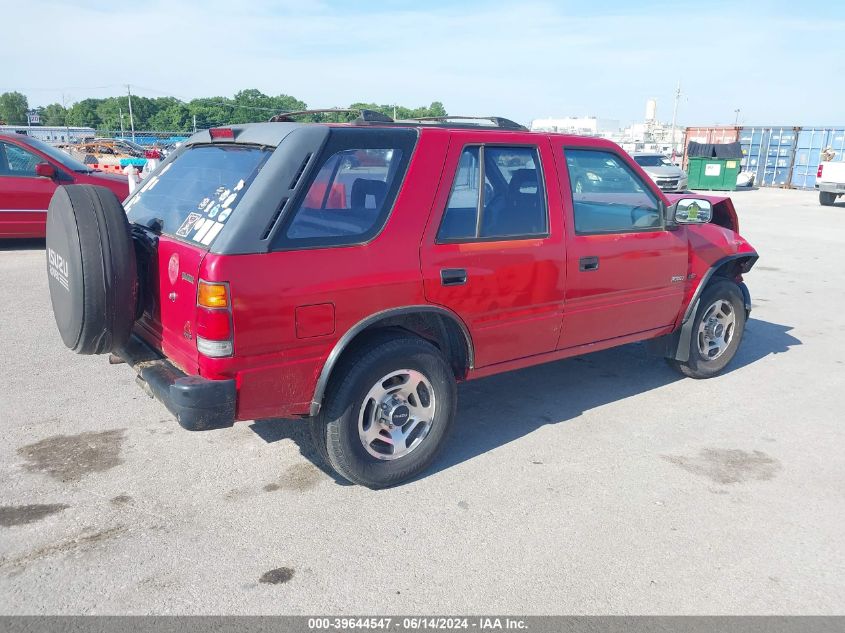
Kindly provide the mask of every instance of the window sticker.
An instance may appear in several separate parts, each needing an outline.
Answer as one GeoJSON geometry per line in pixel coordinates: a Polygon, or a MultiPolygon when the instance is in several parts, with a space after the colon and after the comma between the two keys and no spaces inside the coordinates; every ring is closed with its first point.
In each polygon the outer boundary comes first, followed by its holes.
{"type": "Polygon", "coordinates": [[[176,235],[182,237],[186,237],[197,222],[202,216],[197,213],[190,213],[183,223],[176,232],[176,235]]]}

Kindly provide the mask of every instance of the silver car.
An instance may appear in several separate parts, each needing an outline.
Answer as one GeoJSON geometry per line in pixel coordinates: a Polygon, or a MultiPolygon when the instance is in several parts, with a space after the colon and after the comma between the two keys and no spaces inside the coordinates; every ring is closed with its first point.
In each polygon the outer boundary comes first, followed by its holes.
{"type": "Polygon", "coordinates": [[[688,184],[688,176],[686,172],[674,164],[664,155],[657,153],[636,152],[631,154],[634,159],[663,192],[681,192],[686,191],[688,184]]]}

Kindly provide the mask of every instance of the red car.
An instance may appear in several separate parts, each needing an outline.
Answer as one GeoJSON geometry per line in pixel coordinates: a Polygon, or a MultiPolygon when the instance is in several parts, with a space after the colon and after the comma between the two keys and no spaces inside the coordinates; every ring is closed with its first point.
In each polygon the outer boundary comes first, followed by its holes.
{"type": "Polygon", "coordinates": [[[642,340],[688,377],[707,378],[722,371],[737,351],[752,304],[742,277],[759,258],[740,234],[731,199],[684,194],[668,199],[627,153],[609,140],[533,132],[502,118],[483,126],[463,121],[395,121],[364,111],[355,123],[339,125],[271,122],[200,131],[161,164],[123,205],[109,192],[95,187],[62,187],[52,199],[47,229],[48,275],[55,316],[64,344],[80,354],[111,354],[135,368],[140,384],[190,430],[230,426],[238,419],[308,417],[318,453],[344,478],[378,488],[403,482],[428,466],[442,444],[456,412],[456,383],[642,340]],[[367,165],[348,159],[363,152],[371,158],[367,165]],[[575,186],[589,174],[589,187],[575,186]]]}
{"type": "Polygon", "coordinates": [[[116,194],[121,200],[128,196],[128,185],[127,178],[95,171],[61,151],[37,139],[21,134],[0,134],[0,238],[33,238],[44,237],[48,205],[57,187],[69,184],[85,184],[105,186],[116,194]]]}

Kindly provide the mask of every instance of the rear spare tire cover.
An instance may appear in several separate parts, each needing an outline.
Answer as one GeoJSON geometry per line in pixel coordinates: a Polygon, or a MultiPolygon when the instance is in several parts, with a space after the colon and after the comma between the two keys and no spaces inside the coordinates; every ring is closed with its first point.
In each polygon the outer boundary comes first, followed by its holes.
{"type": "Polygon", "coordinates": [[[71,185],[57,188],[49,206],[46,233],[46,249],[49,287],[53,311],[60,334],[67,347],[80,354],[100,354],[117,350],[128,340],[134,320],[137,297],[137,266],[129,225],[120,200],[107,188],[88,185],[71,185]]]}

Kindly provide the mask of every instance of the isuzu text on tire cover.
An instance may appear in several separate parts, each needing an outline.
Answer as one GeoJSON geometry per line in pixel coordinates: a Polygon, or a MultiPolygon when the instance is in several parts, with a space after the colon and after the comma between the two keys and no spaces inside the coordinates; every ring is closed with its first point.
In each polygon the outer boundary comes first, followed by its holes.
{"type": "Polygon", "coordinates": [[[51,201],[47,225],[48,281],[57,324],[65,345],[81,354],[106,354],[133,367],[147,392],[162,402],[187,430],[229,427],[237,420],[306,417],[322,459],[347,480],[372,487],[394,486],[425,469],[444,442],[456,413],[456,383],[645,339],[687,377],[708,378],[725,369],[739,347],[752,303],[742,277],[757,261],[757,252],[739,235],[737,217],[730,199],[681,193],[667,197],[629,156],[614,143],[600,139],[530,131],[504,118],[397,121],[365,110],[348,124],[297,123],[294,114],[274,117],[275,121],[200,131],[161,164],[123,205],[110,190],[88,185],[61,187],[51,201]]]}

